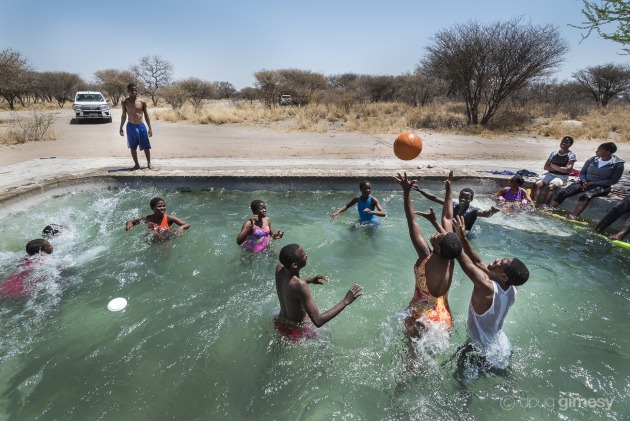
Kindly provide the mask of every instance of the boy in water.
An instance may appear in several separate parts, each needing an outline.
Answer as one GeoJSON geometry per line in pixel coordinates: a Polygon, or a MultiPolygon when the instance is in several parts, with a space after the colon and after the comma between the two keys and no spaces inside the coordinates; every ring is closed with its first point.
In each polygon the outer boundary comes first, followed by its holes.
{"type": "Polygon", "coordinates": [[[515,301],[517,293],[517,286],[523,285],[529,279],[529,271],[525,264],[517,258],[506,258],[494,260],[490,265],[486,265],[479,256],[472,248],[466,237],[465,222],[459,215],[454,222],[456,232],[463,246],[464,251],[457,259],[461,267],[473,284],[473,290],[469,307],[467,325],[468,343],[462,350],[459,360],[459,369],[463,371],[495,368],[504,369],[508,366],[511,353],[510,343],[502,329],[503,323],[508,312],[515,301]]]}
{"type": "Polygon", "coordinates": [[[279,332],[287,336],[295,338],[313,337],[315,333],[313,326],[320,327],[336,316],[346,307],[361,295],[362,287],[358,284],[353,285],[343,298],[337,305],[321,314],[311,295],[308,284],[321,284],[329,281],[328,277],[323,275],[317,275],[311,278],[300,279],[300,270],[306,266],[308,256],[302,247],[296,244],[289,244],[281,249],[279,256],[280,263],[276,268],[276,289],[280,305],[280,313],[274,317],[274,325],[279,332]],[[309,323],[308,318],[313,323],[309,323]]]}
{"type": "Polygon", "coordinates": [[[405,324],[408,334],[412,337],[419,337],[425,330],[430,328],[434,325],[449,332],[452,326],[452,318],[447,298],[452,279],[455,258],[462,252],[462,245],[452,228],[452,215],[453,211],[451,191],[452,170],[445,182],[446,191],[443,205],[442,220],[442,226],[438,223],[432,208],[430,213],[415,212],[410,196],[410,191],[416,185],[416,180],[409,180],[405,172],[402,177],[399,173],[394,180],[403,188],[404,198],[404,207],[410,238],[418,256],[414,266],[414,272],[416,281],[414,294],[408,308],[409,314],[405,320],[405,324]],[[415,213],[428,219],[436,229],[437,233],[430,237],[430,243],[434,250],[432,251],[423,236],[419,226],[415,219],[415,213]]]}
{"type": "Polygon", "coordinates": [[[131,170],[136,170],[141,168],[138,160],[137,153],[138,146],[144,152],[147,160],[147,168],[153,169],[150,160],[150,152],[151,146],[148,138],[152,136],[152,130],[146,102],[137,98],[137,88],[135,84],[131,83],[126,86],[129,96],[122,103],[122,114],[119,134],[124,137],[123,127],[128,115],[129,119],[126,129],[128,144],[135,165],[131,170]],[[143,119],[143,115],[148,127],[148,134],[143,119]]]}
{"type": "MultiPolygon", "coordinates": [[[[499,209],[494,206],[487,210],[481,211],[480,209],[470,205],[474,197],[474,193],[472,189],[468,188],[465,188],[460,191],[459,196],[458,203],[453,205],[453,214],[456,216],[461,216],[464,218],[466,226],[466,230],[471,230],[478,216],[486,218],[491,216],[500,211],[499,209]]],[[[414,189],[422,194],[426,198],[432,201],[444,205],[444,200],[415,186],[414,189]]]]}
{"type": "Polygon", "coordinates": [[[561,141],[559,150],[551,153],[545,163],[544,168],[548,172],[540,179],[535,182],[532,188],[531,197],[533,202],[537,202],[538,197],[541,190],[544,186],[548,186],[542,203],[545,205],[549,205],[555,191],[565,183],[577,159],[576,154],[572,152],[569,148],[573,145],[574,141],[571,136],[565,136],[561,141]]]}
{"type": "Polygon", "coordinates": [[[28,242],[26,246],[26,251],[28,255],[19,267],[17,272],[6,278],[0,285],[0,298],[16,298],[31,294],[34,288],[34,283],[43,280],[44,278],[33,279],[28,282],[31,274],[34,269],[33,265],[37,263],[41,263],[43,254],[52,254],[53,250],[53,246],[45,239],[36,239],[28,242]]]}
{"type": "Polygon", "coordinates": [[[372,187],[370,182],[366,180],[360,183],[360,187],[361,195],[355,197],[349,202],[331,215],[332,218],[336,218],[340,214],[356,204],[361,222],[370,224],[379,225],[381,221],[376,217],[384,217],[388,214],[386,212],[375,197],[371,195],[372,191],[372,187]]]}
{"type": "Polygon", "coordinates": [[[156,241],[171,239],[174,235],[182,235],[184,230],[190,228],[190,224],[172,215],[165,214],[166,208],[165,201],[158,197],[155,198],[151,199],[150,204],[151,209],[154,211],[154,214],[144,216],[128,221],[125,225],[125,230],[128,231],[132,230],[134,226],[140,223],[147,223],[149,231],[154,231],[153,240],[156,241]],[[175,233],[169,227],[174,223],[179,226],[175,233]]]}

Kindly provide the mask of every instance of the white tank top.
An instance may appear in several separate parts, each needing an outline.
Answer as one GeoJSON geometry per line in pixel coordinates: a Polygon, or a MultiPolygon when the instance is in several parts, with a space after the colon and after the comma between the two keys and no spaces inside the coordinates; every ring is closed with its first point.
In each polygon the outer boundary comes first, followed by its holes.
{"type": "Polygon", "coordinates": [[[469,307],[467,327],[470,341],[481,350],[485,350],[489,347],[496,343],[500,336],[504,336],[502,329],[503,323],[509,309],[515,302],[517,291],[515,287],[511,285],[505,292],[496,282],[492,280],[494,288],[493,302],[489,309],[484,313],[479,316],[474,310],[471,303],[469,307]]]}

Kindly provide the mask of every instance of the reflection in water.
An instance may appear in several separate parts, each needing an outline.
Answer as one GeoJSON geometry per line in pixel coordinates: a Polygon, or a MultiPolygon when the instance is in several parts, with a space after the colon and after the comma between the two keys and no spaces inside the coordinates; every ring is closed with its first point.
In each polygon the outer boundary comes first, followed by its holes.
{"type": "MultiPolygon", "coordinates": [[[[38,284],[30,297],[0,302],[0,419],[196,419],[426,419],[434,416],[443,419],[540,419],[565,416],[572,419],[619,418],[630,411],[626,395],[628,333],[617,325],[628,317],[628,254],[605,240],[572,228],[571,224],[535,212],[478,219],[470,240],[486,261],[505,256],[518,256],[530,266],[531,280],[521,288],[504,326],[513,351],[508,369],[499,373],[460,361],[466,338],[465,324],[472,285],[458,268],[448,297],[455,321],[450,337],[427,335],[411,343],[405,336],[401,317],[413,293],[415,253],[409,241],[400,192],[378,192],[388,215],[376,229],[355,224],[356,214],[348,212],[331,221],[328,211],[347,198],[349,192],[286,193],[213,191],[197,194],[167,192],[149,188],[59,197],[27,212],[11,215],[11,224],[1,224],[0,277],[7,277],[22,259],[24,244],[53,221],[67,228],[52,240],[55,250],[43,270],[47,280],[38,284]],[[279,249],[290,242],[302,245],[310,256],[302,275],[328,274],[332,282],[310,287],[319,309],[331,308],[354,282],[364,285],[364,295],[319,331],[316,339],[293,343],[275,333],[271,319],[278,311],[273,274],[279,249]],[[155,195],[167,199],[170,212],[192,224],[183,236],[155,244],[146,243],[142,225],[125,233],[123,223],[146,212],[146,201],[155,195]],[[286,233],[266,253],[252,255],[234,242],[254,196],[267,202],[274,227],[286,233]],[[610,409],[581,407],[563,413],[559,405],[534,406],[525,397],[547,402],[569,396],[616,399],[610,409]],[[115,296],[128,299],[128,306],[119,313],[108,312],[106,305],[115,296]],[[473,371],[463,378],[459,376],[462,367],[473,371]],[[507,409],[506,402],[521,403],[507,409]]],[[[475,197],[475,205],[485,209],[493,203],[489,198],[475,197]]],[[[414,196],[419,211],[433,204],[414,196]]],[[[420,221],[423,231],[430,233],[427,222],[420,221]]]]}

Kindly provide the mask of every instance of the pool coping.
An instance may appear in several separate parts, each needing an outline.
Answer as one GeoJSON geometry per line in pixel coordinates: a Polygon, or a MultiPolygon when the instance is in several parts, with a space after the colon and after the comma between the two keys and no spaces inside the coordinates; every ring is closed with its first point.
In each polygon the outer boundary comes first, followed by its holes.
{"type": "MultiPolygon", "coordinates": [[[[129,158],[56,158],[53,162],[51,158],[32,160],[2,168],[0,174],[0,210],[11,212],[26,206],[65,194],[71,194],[96,188],[113,189],[149,182],[153,185],[177,192],[201,192],[219,189],[244,191],[259,190],[283,191],[316,190],[357,190],[359,181],[368,178],[372,181],[375,191],[395,191],[400,189],[393,181],[393,176],[398,172],[407,172],[430,190],[442,190],[442,184],[449,168],[454,170],[453,190],[457,191],[464,187],[473,187],[477,194],[495,193],[511,176],[480,172],[478,168],[488,168],[488,162],[482,161],[455,162],[441,161],[432,169],[417,169],[413,164],[398,160],[358,160],[341,159],[317,160],[309,159],[281,160],[217,158],[165,159],[159,161],[158,171],[146,170],[129,171],[129,158]]],[[[619,198],[609,197],[595,198],[583,213],[584,218],[595,224],[619,198]]],[[[573,196],[564,202],[561,208],[568,212],[574,208],[577,198],[573,196]]],[[[525,187],[530,187],[536,178],[526,177],[525,187]]],[[[625,218],[620,218],[612,227],[622,226],[625,218]]],[[[499,168],[503,163],[493,162],[499,168]]]]}

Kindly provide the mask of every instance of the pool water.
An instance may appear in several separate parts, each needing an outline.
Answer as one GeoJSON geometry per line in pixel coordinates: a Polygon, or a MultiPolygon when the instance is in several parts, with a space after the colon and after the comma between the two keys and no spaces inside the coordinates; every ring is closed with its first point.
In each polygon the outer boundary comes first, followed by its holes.
{"type": "MultiPolygon", "coordinates": [[[[67,228],[51,241],[56,249],[39,271],[46,276],[30,297],[0,301],[0,419],[243,419],[314,420],[331,419],[400,420],[437,418],[451,420],[488,419],[621,419],[630,415],[630,333],[627,328],[630,295],[629,252],[562,220],[535,213],[478,218],[470,241],[487,263],[498,257],[519,256],[530,268],[531,278],[521,289],[503,327],[512,344],[513,355],[507,373],[483,375],[464,384],[455,379],[457,349],[466,342],[466,319],[472,284],[457,267],[449,297],[455,323],[449,339],[428,337],[415,345],[415,358],[410,355],[402,324],[402,314],[414,292],[413,266],[416,256],[410,242],[403,213],[401,191],[375,191],[389,215],[376,230],[356,225],[357,209],[351,209],[332,221],[329,216],[356,192],[328,191],[283,193],[223,191],[180,193],[149,187],[68,195],[1,218],[0,279],[10,275],[23,258],[26,241],[40,237],[43,226],[55,222],[67,228]],[[271,321],[278,308],[273,276],[280,247],[295,242],[303,246],[310,256],[301,276],[330,275],[330,284],[310,286],[315,300],[322,312],[335,305],[355,282],[364,286],[363,296],[319,330],[317,338],[295,343],[277,336],[271,321]],[[234,243],[253,199],[265,200],[274,228],[286,232],[267,254],[252,256],[234,243]],[[125,220],[152,213],[147,202],[156,195],[165,198],[168,211],[193,225],[182,237],[154,245],[146,241],[144,225],[126,233],[123,228],[125,220]],[[116,296],[129,300],[122,312],[108,312],[107,303],[116,296]]],[[[413,197],[417,211],[434,205],[418,195],[413,197]]],[[[485,209],[493,203],[480,195],[472,204],[485,209]]],[[[421,220],[423,232],[430,233],[428,222],[421,220]]]]}

